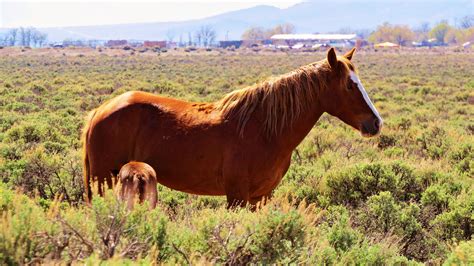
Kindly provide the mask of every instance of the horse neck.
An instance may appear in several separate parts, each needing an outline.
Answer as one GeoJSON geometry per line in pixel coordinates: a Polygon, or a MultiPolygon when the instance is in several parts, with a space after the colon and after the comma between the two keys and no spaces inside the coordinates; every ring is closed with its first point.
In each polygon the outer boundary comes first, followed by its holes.
{"type": "Polygon", "coordinates": [[[318,100],[311,107],[307,109],[303,112],[296,118],[292,124],[284,126],[280,133],[275,135],[270,138],[270,142],[275,145],[291,152],[298,146],[309,133],[324,112],[318,100]]]}
{"type": "MultiPolygon", "coordinates": [[[[284,125],[281,131],[272,135],[270,138],[272,143],[291,151],[295,149],[309,133],[324,112],[324,93],[328,90],[324,89],[327,85],[317,82],[317,84],[312,84],[317,87],[309,87],[305,89],[316,90],[316,97],[312,99],[303,99],[309,101],[306,108],[295,118],[293,119],[292,123],[284,125]]],[[[318,79],[325,82],[327,73],[323,70],[318,72],[318,79]]],[[[264,114],[265,110],[259,110],[264,114]]]]}

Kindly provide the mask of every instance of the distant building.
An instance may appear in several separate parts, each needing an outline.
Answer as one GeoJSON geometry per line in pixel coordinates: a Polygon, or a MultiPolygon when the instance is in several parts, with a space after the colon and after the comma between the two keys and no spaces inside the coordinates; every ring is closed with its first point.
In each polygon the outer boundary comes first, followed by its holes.
{"type": "Polygon", "coordinates": [[[393,43],[389,42],[385,42],[383,43],[379,43],[374,45],[375,48],[400,48],[400,45],[393,43]]]}
{"type": "Polygon", "coordinates": [[[178,47],[178,44],[175,42],[166,42],[166,47],[172,49],[178,47]]]}
{"type": "Polygon", "coordinates": [[[167,46],[167,42],[165,41],[144,41],[143,45],[144,47],[153,48],[153,47],[164,48],[167,46]]]}
{"type": "Polygon", "coordinates": [[[268,39],[264,39],[262,40],[243,40],[241,46],[243,46],[251,48],[255,48],[261,46],[271,45],[273,42],[272,40],[268,39]]]}
{"type": "Polygon", "coordinates": [[[415,47],[430,47],[428,48],[439,46],[447,46],[447,44],[443,42],[438,42],[435,38],[431,38],[433,39],[423,40],[420,42],[412,42],[411,45],[415,47]]]}
{"type": "Polygon", "coordinates": [[[124,46],[128,44],[127,40],[108,40],[105,45],[105,46],[112,47],[120,46],[124,46]]]}
{"type": "Polygon", "coordinates": [[[97,46],[102,46],[104,45],[104,41],[100,40],[87,40],[87,46],[94,48],[99,47],[97,46]]]}
{"type": "Polygon", "coordinates": [[[295,45],[301,46],[302,45],[310,47],[316,44],[322,44],[329,45],[335,47],[351,47],[355,45],[357,38],[357,34],[277,34],[270,37],[274,45],[287,45],[291,47],[295,45]]]}
{"type": "Polygon", "coordinates": [[[238,48],[242,45],[243,41],[241,40],[231,40],[229,41],[220,41],[219,43],[219,47],[224,48],[232,47],[237,48],[238,48]]]}

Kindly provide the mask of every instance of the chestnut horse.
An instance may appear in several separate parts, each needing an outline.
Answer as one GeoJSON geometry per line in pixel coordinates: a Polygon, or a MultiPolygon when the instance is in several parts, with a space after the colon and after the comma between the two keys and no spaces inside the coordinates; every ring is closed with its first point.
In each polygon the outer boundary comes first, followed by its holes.
{"type": "Polygon", "coordinates": [[[150,209],[154,209],[156,207],[157,199],[157,184],[156,173],[152,167],[146,163],[133,161],[126,164],[121,168],[117,177],[118,187],[117,187],[119,199],[126,202],[128,209],[132,210],[137,198],[139,203],[143,203],[144,201],[148,201],[150,209]]]}
{"type": "Polygon", "coordinates": [[[110,189],[113,185],[114,173],[129,161],[145,162],[155,169],[158,183],[176,190],[201,195],[226,195],[229,206],[254,204],[271,195],[273,189],[277,186],[288,169],[292,152],[309,132],[324,112],[337,117],[347,124],[360,131],[366,137],[377,135],[381,128],[382,120],[359,80],[351,60],[355,49],[342,56],[337,56],[332,47],[328,52],[327,59],[310,64],[271,80],[229,93],[220,100],[212,103],[194,103],[137,91],[125,93],[110,100],[91,112],[83,132],[85,183],[88,201],[92,198],[91,181],[98,181],[98,195],[103,195],[105,181],[110,189]]]}

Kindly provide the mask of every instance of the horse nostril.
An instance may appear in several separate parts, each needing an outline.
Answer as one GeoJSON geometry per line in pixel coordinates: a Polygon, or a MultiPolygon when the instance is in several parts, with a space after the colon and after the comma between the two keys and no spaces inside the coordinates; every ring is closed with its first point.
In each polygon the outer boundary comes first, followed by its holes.
{"type": "Polygon", "coordinates": [[[375,119],[374,122],[374,129],[376,129],[378,131],[380,128],[380,123],[379,119],[375,119]]]}

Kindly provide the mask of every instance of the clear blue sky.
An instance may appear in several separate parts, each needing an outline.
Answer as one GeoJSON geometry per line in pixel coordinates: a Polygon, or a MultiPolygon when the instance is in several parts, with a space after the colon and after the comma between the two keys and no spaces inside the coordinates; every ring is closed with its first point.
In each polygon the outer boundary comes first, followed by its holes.
{"type": "Polygon", "coordinates": [[[87,1],[69,0],[60,1],[56,0],[51,1],[37,0],[22,1],[0,0],[0,27],[16,27],[23,26],[46,27],[117,24],[124,23],[147,22],[176,21],[203,18],[229,11],[241,9],[263,4],[284,8],[288,7],[302,1],[303,0],[246,0],[242,1],[194,0],[177,0],[173,1],[169,0],[161,1],[141,0],[135,1],[91,0],[87,1]]]}

